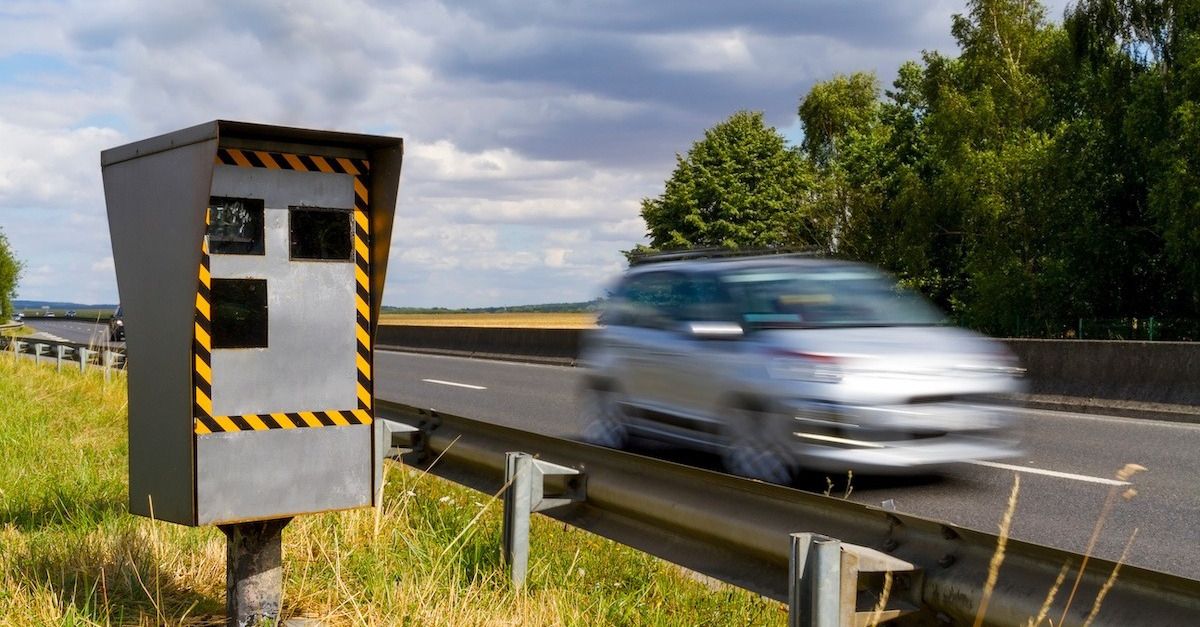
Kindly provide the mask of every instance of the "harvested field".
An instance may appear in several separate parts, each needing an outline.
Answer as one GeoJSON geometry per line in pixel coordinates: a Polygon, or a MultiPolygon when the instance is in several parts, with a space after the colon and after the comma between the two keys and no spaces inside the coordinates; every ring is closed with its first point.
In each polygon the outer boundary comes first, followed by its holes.
{"type": "Polygon", "coordinates": [[[595,327],[596,313],[447,313],[445,314],[382,314],[381,324],[417,326],[456,326],[477,327],[578,329],[595,327]]]}

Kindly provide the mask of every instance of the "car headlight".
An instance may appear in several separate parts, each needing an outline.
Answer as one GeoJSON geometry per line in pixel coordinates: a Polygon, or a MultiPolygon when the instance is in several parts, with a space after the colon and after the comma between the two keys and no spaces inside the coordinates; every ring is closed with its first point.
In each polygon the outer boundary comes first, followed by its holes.
{"type": "Polygon", "coordinates": [[[767,364],[768,375],[773,379],[825,383],[839,383],[843,377],[843,372],[835,357],[828,355],[793,352],[788,352],[772,358],[767,364]]]}

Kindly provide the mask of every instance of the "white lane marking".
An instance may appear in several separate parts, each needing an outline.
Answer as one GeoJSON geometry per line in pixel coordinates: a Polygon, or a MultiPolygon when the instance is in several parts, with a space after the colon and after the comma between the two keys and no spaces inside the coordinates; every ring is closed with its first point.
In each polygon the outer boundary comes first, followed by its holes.
{"type": "Polygon", "coordinates": [[[986,461],[968,461],[964,463],[1025,473],[1037,474],[1059,478],[1113,486],[1123,486],[1130,485],[1129,482],[1050,470],[1026,467],[986,461]]]}
{"type": "Polygon", "coordinates": [[[452,386],[476,390],[486,390],[487,387],[468,384],[454,382],[434,379],[422,379],[423,382],[452,386]]]}

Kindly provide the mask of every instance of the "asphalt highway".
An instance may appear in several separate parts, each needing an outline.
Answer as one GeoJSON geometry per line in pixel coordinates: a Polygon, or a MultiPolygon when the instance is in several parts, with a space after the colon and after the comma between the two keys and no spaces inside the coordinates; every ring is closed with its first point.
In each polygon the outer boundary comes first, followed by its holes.
{"type": "Polygon", "coordinates": [[[98,348],[113,347],[124,347],[124,342],[110,342],[107,324],[100,324],[80,318],[54,318],[50,319],[25,319],[26,325],[37,331],[44,332],[70,342],[86,343],[98,348]]]}
{"type": "MultiPolygon", "coordinates": [[[[915,478],[851,477],[848,499],[879,506],[889,502],[899,511],[995,533],[1018,473],[1020,485],[1012,534],[1014,538],[1083,553],[1106,501],[1114,492],[1114,504],[1105,520],[1094,554],[1116,561],[1134,530],[1138,531],[1127,562],[1143,567],[1200,580],[1200,484],[1197,469],[1200,464],[1200,426],[1136,419],[1009,408],[1023,425],[1025,455],[996,466],[957,464],[940,476],[915,478]],[[1129,462],[1148,468],[1122,484],[1114,475],[1129,462]],[[1131,487],[1137,495],[1123,496],[1131,487]]],[[[581,428],[575,394],[582,374],[576,368],[381,351],[376,353],[376,393],[378,397],[558,437],[577,438],[581,428]]],[[[712,457],[646,444],[635,451],[718,470],[720,464],[712,457]]],[[[793,487],[822,493],[830,488],[825,475],[801,475],[793,487]]],[[[831,495],[846,496],[847,476],[827,477],[834,484],[831,495]]]]}
{"type": "MultiPolygon", "coordinates": [[[[1111,493],[1113,502],[1093,554],[1116,561],[1133,532],[1138,531],[1127,561],[1142,567],[1200,580],[1200,425],[1005,407],[1017,416],[1023,430],[1025,455],[998,465],[957,464],[935,477],[899,478],[802,474],[792,487],[846,497],[857,502],[894,507],[899,511],[995,533],[1018,474],[1021,480],[1012,537],[1083,553],[1111,493]],[[1124,483],[1115,479],[1116,472],[1131,462],[1148,468],[1124,483]]],[[[377,397],[558,437],[578,438],[581,428],[576,393],[583,373],[577,368],[382,351],[376,352],[376,393],[377,397]]],[[[107,339],[105,327],[79,319],[29,320],[30,326],[71,341],[100,343],[107,339]]],[[[719,470],[716,458],[651,444],[640,444],[635,452],[719,470]]]]}

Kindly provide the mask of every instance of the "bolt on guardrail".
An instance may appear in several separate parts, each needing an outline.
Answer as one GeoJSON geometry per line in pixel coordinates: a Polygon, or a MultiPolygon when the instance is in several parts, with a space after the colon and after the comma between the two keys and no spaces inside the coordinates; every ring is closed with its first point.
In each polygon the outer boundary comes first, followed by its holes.
{"type": "Polygon", "coordinates": [[[531,455],[519,452],[507,452],[505,460],[505,481],[502,548],[502,560],[509,569],[513,587],[522,587],[528,571],[530,517],[532,513],[546,510],[586,500],[586,475],[576,469],[536,459],[531,455]],[[545,478],[554,476],[566,477],[562,491],[547,496],[545,478]]]}

